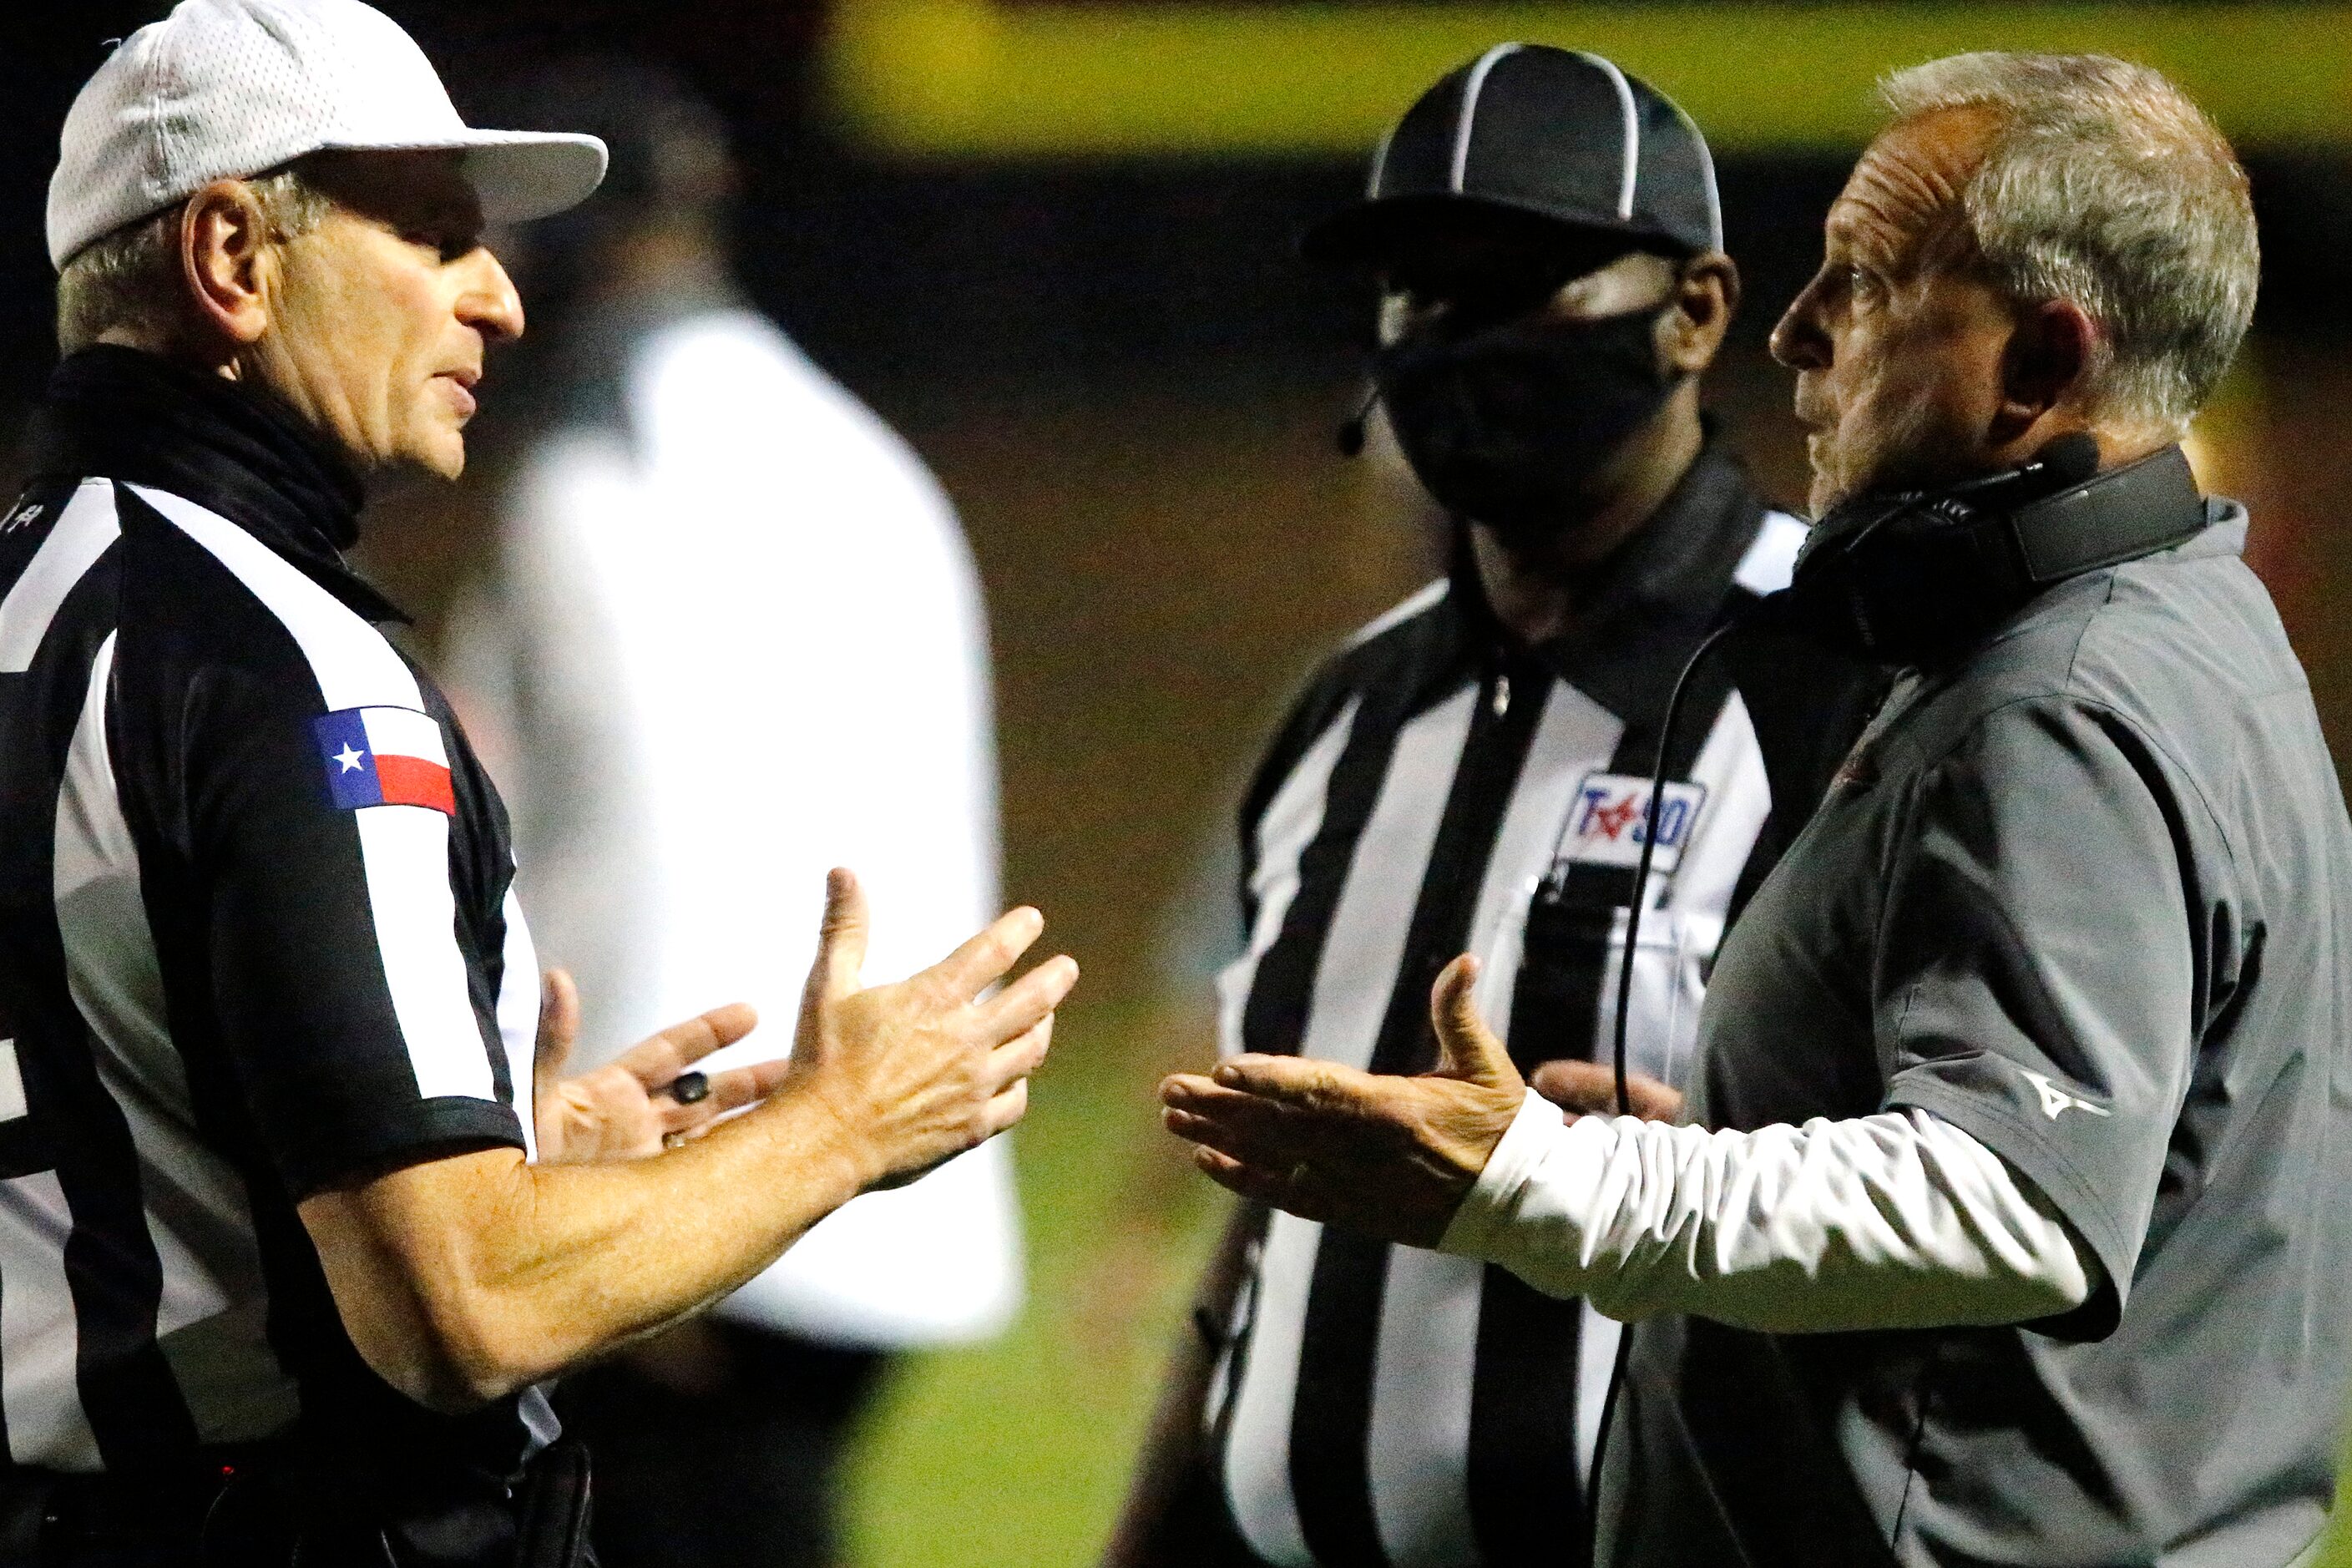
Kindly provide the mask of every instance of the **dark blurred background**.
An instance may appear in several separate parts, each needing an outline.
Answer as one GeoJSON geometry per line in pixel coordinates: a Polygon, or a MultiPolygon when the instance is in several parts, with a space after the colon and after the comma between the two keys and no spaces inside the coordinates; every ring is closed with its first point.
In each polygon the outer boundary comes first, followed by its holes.
{"type": "MultiPolygon", "coordinates": [[[[1219,869],[1233,800],[1286,692],[1331,640],[1430,574],[1427,520],[1381,448],[1349,465],[1330,438],[1356,397],[1372,300],[1295,261],[1296,229],[1352,192],[1379,129],[1442,70],[1500,37],[1529,37],[1604,51],[1682,100],[1717,144],[1729,247],[1746,273],[1747,306],[1713,388],[1717,408],[1770,489],[1801,495],[1801,456],[1763,335],[1816,260],[1820,218],[1871,121],[1866,85],[1878,70],[1962,47],[2091,47],[2147,59],[2176,74],[2239,142],[2253,174],[2266,262],[2254,335],[2193,448],[2206,483],[2253,506],[2252,552],[2309,667],[2340,755],[2352,740],[2352,629],[2335,606],[2352,568],[2337,520],[2352,499],[2342,257],[2352,232],[2352,6],[1780,5],[1155,5],[1024,0],[378,1],[436,58],[469,120],[500,124],[499,83],[559,55],[614,52],[672,65],[721,108],[744,171],[737,244],[754,300],[916,444],[960,506],[987,586],[996,660],[1008,894],[1040,905],[1087,972],[1019,1148],[1031,1235],[1032,1304],[1010,1339],[906,1368],[863,1441],[853,1508],[856,1556],[867,1564],[1047,1564],[1087,1562],[1113,1508],[1163,1343],[1213,1206],[1157,1133],[1147,1089],[1160,1070],[1208,1053],[1205,981],[1234,921],[1219,869]]],[[[65,107],[110,40],[162,13],[158,0],[17,2],[0,24],[0,478],[54,353],[40,206],[65,107]]],[[[371,565],[417,612],[427,644],[484,525],[483,484],[388,497],[369,542],[371,565]]]]}

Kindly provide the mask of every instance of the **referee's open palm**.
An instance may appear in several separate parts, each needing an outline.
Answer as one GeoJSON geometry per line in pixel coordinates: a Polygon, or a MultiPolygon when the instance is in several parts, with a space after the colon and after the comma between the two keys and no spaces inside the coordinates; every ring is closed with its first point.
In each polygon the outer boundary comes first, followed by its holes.
{"type": "Polygon", "coordinates": [[[1047,959],[1000,992],[989,993],[1043,932],[1043,916],[1026,906],[1007,912],[941,962],[900,983],[866,988],[859,979],[867,942],[868,913],[862,890],[851,872],[832,871],[819,946],[804,991],[794,1046],[781,1094],[808,1094],[829,1108],[866,1161],[868,1186],[899,1184],[1013,1126],[1026,1112],[1028,1076],[1045,1059],[1055,1008],[1077,980],[1077,964],[1065,954],[1047,959]]]}

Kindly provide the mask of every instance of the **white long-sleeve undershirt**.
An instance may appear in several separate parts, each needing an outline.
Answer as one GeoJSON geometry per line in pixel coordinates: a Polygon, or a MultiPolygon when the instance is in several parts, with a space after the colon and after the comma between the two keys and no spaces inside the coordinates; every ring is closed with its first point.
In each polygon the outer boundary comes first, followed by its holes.
{"type": "Polygon", "coordinates": [[[1549,1295],[1586,1297],[1601,1312],[1629,1322],[1658,1311],[1681,1311],[1759,1331],[1790,1331],[2002,1324],[2043,1319],[2082,1304],[2092,1289],[2083,1257],[2047,1200],[1968,1131],[1918,1110],[1737,1131],[1589,1115],[1573,1121],[1531,1092],[1440,1243],[1443,1250],[1500,1264],[1549,1295]]]}

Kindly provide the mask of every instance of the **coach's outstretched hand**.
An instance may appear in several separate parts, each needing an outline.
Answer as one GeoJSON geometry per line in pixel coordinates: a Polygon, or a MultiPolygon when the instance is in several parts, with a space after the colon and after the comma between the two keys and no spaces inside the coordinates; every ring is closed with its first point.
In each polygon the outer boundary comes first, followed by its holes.
{"type": "Polygon", "coordinates": [[[940,963],[898,984],[862,988],[860,975],[867,943],[868,918],[864,894],[850,871],[830,872],[820,946],[805,986],[793,1056],[780,1093],[807,1095],[830,1109],[849,1144],[863,1152],[868,1187],[901,1183],[1009,1128],[1026,1113],[1027,1079],[1047,1055],[1055,1008],[1077,980],[1077,964],[1066,954],[1047,959],[994,996],[984,995],[1037,940],[1045,921],[1035,910],[1024,907],[1007,912],[940,963]]]}
{"type": "Polygon", "coordinates": [[[1433,1072],[1409,1077],[1377,1075],[1315,1059],[1246,1054],[1220,1064],[1212,1076],[1172,1074],[1160,1086],[1164,1124],[1196,1145],[1193,1160],[1207,1175],[1243,1196],[1309,1218],[1414,1246],[1434,1246],[1525,1100],[1527,1086],[1471,1000],[1478,962],[1465,953],[1446,967],[1433,988],[1432,1009],[1441,1060],[1433,1072]]]}

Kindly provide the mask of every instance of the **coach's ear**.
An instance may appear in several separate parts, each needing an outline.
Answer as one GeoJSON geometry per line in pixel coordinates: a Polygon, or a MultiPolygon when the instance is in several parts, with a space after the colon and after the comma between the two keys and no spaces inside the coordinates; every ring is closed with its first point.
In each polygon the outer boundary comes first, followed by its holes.
{"type": "Polygon", "coordinates": [[[2000,394],[1988,438],[1995,448],[2016,444],[2038,445],[2052,434],[2046,417],[2063,411],[2078,411],[2099,352],[2100,327],[2079,304],[2068,300],[2046,300],[2019,314],[2000,363],[2000,394]]]}

